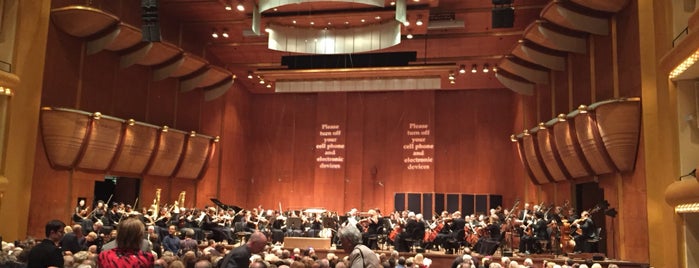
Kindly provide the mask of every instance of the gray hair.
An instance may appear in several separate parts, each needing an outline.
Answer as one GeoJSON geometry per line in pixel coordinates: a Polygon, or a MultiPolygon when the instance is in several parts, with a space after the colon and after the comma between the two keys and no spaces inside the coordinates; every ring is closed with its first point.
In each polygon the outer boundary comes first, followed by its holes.
{"type": "Polygon", "coordinates": [[[358,229],[354,226],[353,225],[349,225],[343,228],[342,228],[338,231],[338,235],[341,240],[345,239],[350,242],[353,246],[359,244],[361,244],[362,239],[362,235],[358,229]]]}

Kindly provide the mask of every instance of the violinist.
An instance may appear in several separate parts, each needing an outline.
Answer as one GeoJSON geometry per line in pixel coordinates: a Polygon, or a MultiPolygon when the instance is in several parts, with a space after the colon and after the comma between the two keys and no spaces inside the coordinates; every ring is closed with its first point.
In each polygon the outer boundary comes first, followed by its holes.
{"type": "Polygon", "coordinates": [[[87,219],[88,213],[88,208],[85,204],[85,198],[78,198],[78,203],[74,210],[72,217],[73,222],[78,223],[80,223],[87,219]]]}
{"type": "Polygon", "coordinates": [[[284,234],[286,231],[286,217],[282,215],[279,211],[275,211],[274,214],[274,219],[272,222],[272,243],[283,243],[284,241],[284,234]]]}
{"type": "MultiPolygon", "coordinates": [[[[540,211],[535,213],[535,219],[533,222],[531,227],[533,236],[533,241],[549,241],[550,239],[547,228],[548,226],[547,222],[544,219],[544,213],[540,211]]],[[[545,249],[538,247],[539,243],[531,245],[536,247],[529,247],[535,249],[537,253],[541,253],[545,249]]]]}
{"type": "Polygon", "coordinates": [[[210,230],[213,234],[213,239],[217,241],[221,241],[226,240],[229,244],[233,244],[233,240],[230,234],[230,230],[225,230],[224,227],[217,225],[222,220],[216,217],[216,208],[212,207],[209,207],[201,221],[201,228],[204,230],[210,230]]]}
{"type": "Polygon", "coordinates": [[[449,228],[451,224],[451,219],[447,211],[442,211],[439,217],[435,221],[435,226],[432,230],[436,232],[436,236],[432,242],[435,247],[444,245],[446,241],[450,236],[451,229],[449,228]]]}
{"type": "Polygon", "coordinates": [[[529,204],[525,202],[524,206],[514,224],[519,224],[520,228],[519,227],[518,231],[520,235],[519,252],[521,253],[528,254],[533,250],[532,246],[534,241],[533,238],[533,231],[531,227],[532,223],[532,218],[533,212],[530,208],[529,204]]]}
{"type": "Polygon", "coordinates": [[[380,225],[378,214],[376,210],[370,209],[368,212],[369,216],[361,220],[360,222],[365,229],[359,229],[364,231],[362,235],[363,239],[363,244],[367,246],[371,249],[377,249],[378,247],[377,238],[380,225]]]}
{"type": "Polygon", "coordinates": [[[113,203],[111,208],[112,209],[108,211],[107,216],[108,221],[106,221],[106,224],[110,226],[116,226],[119,222],[122,216],[122,212],[119,211],[119,204],[117,203],[113,203]]]}
{"type": "Polygon", "coordinates": [[[457,248],[459,247],[460,243],[465,240],[465,233],[466,221],[461,215],[461,211],[454,211],[451,216],[451,223],[449,226],[449,236],[443,244],[443,248],[450,254],[457,248]]]}
{"type": "Polygon", "coordinates": [[[105,202],[101,200],[99,200],[96,206],[90,214],[93,222],[101,221],[106,214],[107,213],[105,205],[105,202]]]}
{"type": "MultiPolygon", "coordinates": [[[[408,212],[408,219],[405,225],[405,231],[398,234],[394,242],[394,246],[397,251],[402,252],[409,252],[409,245],[406,244],[406,239],[416,239],[422,240],[423,237],[421,236],[417,238],[418,232],[418,228],[422,225],[422,231],[424,232],[424,228],[424,224],[420,225],[417,220],[414,212],[408,212]]],[[[423,232],[422,235],[424,236],[423,232]]]]}
{"type": "Polygon", "coordinates": [[[592,252],[591,245],[587,241],[596,237],[596,228],[592,220],[588,211],[583,211],[581,214],[581,218],[576,220],[571,223],[573,229],[577,228],[576,232],[572,234],[573,238],[575,241],[575,252],[592,252]]]}

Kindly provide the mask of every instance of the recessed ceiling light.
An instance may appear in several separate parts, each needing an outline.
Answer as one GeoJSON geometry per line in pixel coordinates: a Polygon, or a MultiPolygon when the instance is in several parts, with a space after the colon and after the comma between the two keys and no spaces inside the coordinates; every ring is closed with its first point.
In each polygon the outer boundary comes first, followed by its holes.
{"type": "Polygon", "coordinates": [[[395,1],[391,1],[390,4],[391,6],[395,6],[396,2],[395,1]]]}
{"type": "Polygon", "coordinates": [[[410,26],[410,21],[407,20],[402,24],[406,27],[410,26]]]}
{"type": "Polygon", "coordinates": [[[229,38],[229,34],[225,31],[222,33],[222,37],[227,38],[229,38]]]}
{"type": "Polygon", "coordinates": [[[423,25],[423,21],[420,19],[419,18],[416,22],[417,27],[418,26],[422,26],[423,25]]]}
{"type": "Polygon", "coordinates": [[[376,16],[375,18],[376,20],[380,20],[382,18],[380,16],[376,16]]]}
{"type": "Polygon", "coordinates": [[[332,22],[328,22],[327,25],[332,25],[332,22]]]}
{"type": "Polygon", "coordinates": [[[365,22],[365,19],[363,19],[359,20],[363,23],[365,22]]]}
{"type": "Polygon", "coordinates": [[[345,21],[344,24],[347,25],[349,24],[349,21],[345,21]]]}
{"type": "Polygon", "coordinates": [[[232,10],[232,6],[228,4],[225,5],[225,10],[230,11],[232,10]]]}
{"type": "Polygon", "coordinates": [[[241,3],[239,3],[236,8],[237,8],[238,11],[245,11],[245,8],[243,4],[241,3]]]}
{"type": "Polygon", "coordinates": [[[406,35],[406,38],[409,39],[413,39],[413,35],[410,33],[406,35]]]}
{"type": "Polygon", "coordinates": [[[267,84],[266,86],[267,88],[271,88],[273,86],[271,84],[267,84]]]}
{"type": "Polygon", "coordinates": [[[295,24],[298,22],[296,20],[292,20],[292,23],[295,24]]]}
{"type": "Polygon", "coordinates": [[[315,24],[312,20],[310,23],[310,25],[314,25],[315,24]]]}

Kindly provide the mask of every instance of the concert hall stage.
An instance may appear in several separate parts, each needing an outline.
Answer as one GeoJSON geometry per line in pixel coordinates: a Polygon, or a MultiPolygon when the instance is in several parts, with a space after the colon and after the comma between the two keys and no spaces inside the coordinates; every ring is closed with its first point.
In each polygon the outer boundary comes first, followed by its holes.
{"type": "MultiPolygon", "coordinates": [[[[432,260],[431,267],[440,268],[446,268],[451,267],[452,262],[456,259],[457,256],[462,256],[464,255],[446,254],[441,251],[426,251],[423,256],[432,260]]],[[[544,255],[536,255],[532,254],[527,256],[514,256],[509,258],[522,264],[525,258],[531,258],[538,267],[540,267],[544,260],[549,261],[553,261],[560,265],[568,258],[564,256],[544,255]]],[[[645,268],[649,267],[649,264],[643,263],[637,263],[619,260],[605,260],[601,261],[594,261],[606,267],[610,264],[616,264],[621,268],[645,268]]],[[[320,258],[325,258],[328,253],[333,253],[341,258],[342,258],[348,255],[341,249],[318,249],[314,248],[316,255],[320,258]]],[[[591,254],[579,254],[572,259],[577,263],[584,263],[586,257],[591,257],[591,254]]],[[[413,257],[416,253],[403,252],[399,254],[406,258],[413,257]]],[[[390,251],[384,250],[377,250],[374,252],[390,255],[390,251]]],[[[496,255],[490,258],[499,263],[500,257],[497,252],[496,255]]],[[[476,254],[472,255],[480,260],[484,257],[482,256],[476,254]]],[[[286,249],[293,250],[293,248],[283,247],[286,249]]]]}

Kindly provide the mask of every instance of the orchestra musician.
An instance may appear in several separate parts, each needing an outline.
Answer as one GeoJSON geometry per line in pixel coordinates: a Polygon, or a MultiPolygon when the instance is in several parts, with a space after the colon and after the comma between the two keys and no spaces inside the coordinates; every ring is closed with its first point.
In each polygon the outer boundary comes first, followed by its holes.
{"type": "Polygon", "coordinates": [[[377,249],[378,247],[377,238],[380,226],[378,214],[376,210],[370,209],[368,212],[368,217],[359,221],[363,228],[358,230],[363,230],[362,236],[363,244],[367,246],[371,249],[377,249]]]}
{"type": "Polygon", "coordinates": [[[425,228],[424,223],[418,221],[414,212],[408,212],[408,219],[406,222],[404,231],[397,235],[397,237],[394,242],[394,246],[397,251],[402,252],[408,252],[411,245],[406,244],[406,239],[416,239],[421,241],[424,236],[424,230],[425,228]]]}
{"type": "Polygon", "coordinates": [[[201,226],[202,230],[207,230],[213,232],[213,239],[216,241],[227,241],[230,245],[234,242],[230,234],[230,230],[227,230],[223,227],[218,224],[222,219],[216,217],[216,208],[212,207],[208,207],[206,213],[203,217],[201,221],[201,226]]]}
{"type": "Polygon", "coordinates": [[[515,224],[519,226],[518,231],[520,236],[519,251],[521,253],[529,254],[531,249],[533,250],[532,246],[534,241],[533,238],[533,233],[531,228],[532,218],[531,219],[533,212],[530,208],[529,203],[525,203],[523,208],[520,212],[515,224]]]}
{"type": "Polygon", "coordinates": [[[72,217],[73,222],[77,223],[81,223],[83,220],[87,219],[88,213],[88,208],[85,203],[85,199],[83,198],[78,198],[78,203],[74,210],[72,217]]]}
{"type": "Polygon", "coordinates": [[[102,221],[104,216],[106,215],[107,211],[106,212],[105,202],[101,200],[100,199],[97,203],[96,207],[94,208],[90,214],[93,222],[102,221]]]}
{"type": "MultiPolygon", "coordinates": [[[[547,229],[548,225],[544,218],[544,212],[539,211],[534,214],[535,218],[532,223],[531,226],[533,236],[531,241],[550,241],[549,233],[547,229]]],[[[540,247],[540,243],[534,243],[531,248],[535,249],[536,253],[542,253],[544,249],[540,247]]]]}
{"type": "Polygon", "coordinates": [[[111,226],[116,226],[119,222],[122,216],[122,212],[119,211],[119,204],[117,203],[113,203],[111,208],[112,209],[108,211],[107,215],[107,219],[108,219],[105,223],[106,225],[111,226]]]}
{"type": "Polygon", "coordinates": [[[589,211],[583,211],[581,214],[581,218],[574,220],[571,224],[572,228],[577,230],[572,235],[575,242],[575,252],[592,252],[591,245],[587,241],[596,237],[596,228],[594,223],[590,217],[589,211]]]}

